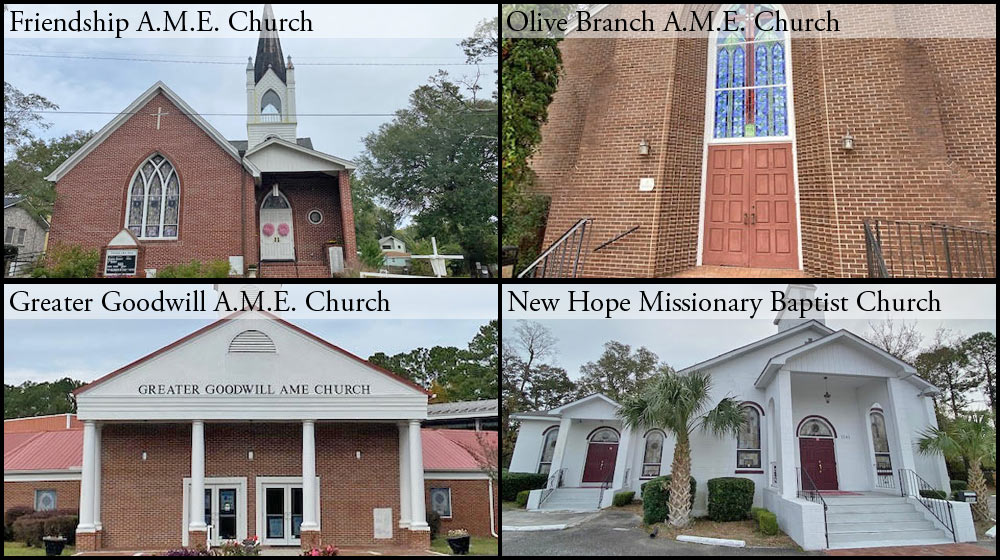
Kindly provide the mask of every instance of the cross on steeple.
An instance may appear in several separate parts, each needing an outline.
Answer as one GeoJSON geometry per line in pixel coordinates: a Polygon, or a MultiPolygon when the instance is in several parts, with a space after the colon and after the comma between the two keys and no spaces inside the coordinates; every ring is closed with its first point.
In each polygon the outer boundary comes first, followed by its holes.
{"type": "Polygon", "coordinates": [[[157,117],[157,127],[156,125],[157,130],[161,130],[161,121],[162,117],[170,115],[170,113],[163,112],[162,107],[159,107],[157,112],[149,115],[157,117]]]}

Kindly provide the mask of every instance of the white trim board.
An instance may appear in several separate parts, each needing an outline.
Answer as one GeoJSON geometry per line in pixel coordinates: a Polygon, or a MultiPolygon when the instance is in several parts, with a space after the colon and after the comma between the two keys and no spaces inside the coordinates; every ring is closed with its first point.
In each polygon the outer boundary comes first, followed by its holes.
{"type": "Polygon", "coordinates": [[[82,481],[82,475],[80,470],[68,470],[64,471],[46,471],[14,472],[4,472],[4,483],[38,482],[82,481]]]}

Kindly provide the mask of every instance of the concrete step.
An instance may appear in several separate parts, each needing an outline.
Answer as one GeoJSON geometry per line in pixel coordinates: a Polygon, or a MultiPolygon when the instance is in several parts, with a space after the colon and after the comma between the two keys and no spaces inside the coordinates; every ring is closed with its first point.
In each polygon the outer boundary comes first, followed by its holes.
{"type": "Polygon", "coordinates": [[[879,505],[832,505],[828,504],[828,514],[853,514],[876,513],[898,513],[915,511],[914,505],[905,502],[891,504],[879,505]]]}
{"type": "Polygon", "coordinates": [[[848,497],[824,496],[824,501],[829,505],[883,505],[901,503],[907,503],[904,498],[897,496],[890,496],[860,496],[848,497]]]}
{"type": "Polygon", "coordinates": [[[929,521],[923,519],[918,521],[868,522],[828,523],[828,530],[830,534],[839,533],[889,532],[896,530],[934,530],[934,525],[929,521]]]}
{"type": "Polygon", "coordinates": [[[934,541],[941,544],[953,541],[945,538],[944,532],[938,529],[929,529],[925,530],[882,530],[874,532],[829,533],[829,543],[831,547],[858,547],[891,546],[885,543],[904,543],[911,544],[915,541],[934,541]]]}
{"type": "Polygon", "coordinates": [[[946,538],[944,539],[931,538],[927,539],[921,539],[901,540],[897,541],[891,540],[885,540],[874,543],[860,543],[848,542],[836,545],[832,539],[829,546],[830,550],[839,549],[864,548],[884,547],[919,546],[923,546],[947,544],[953,544],[952,540],[946,538]]]}
{"type": "Polygon", "coordinates": [[[921,513],[912,508],[908,511],[904,512],[868,513],[837,513],[830,509],[827,513],[827,521],[829,524],[840,523],[847,523],[888,522],[892,523],[899,522],[905,522],[926,521],[926,517],[921,513]]]}

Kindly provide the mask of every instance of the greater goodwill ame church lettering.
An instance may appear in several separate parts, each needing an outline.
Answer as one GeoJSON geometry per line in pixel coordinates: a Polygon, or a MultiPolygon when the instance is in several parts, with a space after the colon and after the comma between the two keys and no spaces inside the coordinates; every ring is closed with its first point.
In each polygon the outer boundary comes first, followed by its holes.
{"type": "MultiPolygon", "coordinates": [[[[246,67],[247,140],[228,140],[163,82],[154,84],[46,178],[55,183],[56,197],[51,224],[50,246],[80,246],[101,251],[103,275],[153,277],[162,267],[198,262],[228,261],[233,276],[284,277],[330,277],[355,264],[357,257],[350,177],[354,162],[315,150],[311,139],[297,137],[296,82],[293,59],[284,57],[277,32],[267,25],[260,36],[256,55],[246,67]],[[135,256],[124,265],[117,256],[128,250],[135,256]]],[[[271,5],[265,6],[264,20],[275,20],[271,5]]]]}

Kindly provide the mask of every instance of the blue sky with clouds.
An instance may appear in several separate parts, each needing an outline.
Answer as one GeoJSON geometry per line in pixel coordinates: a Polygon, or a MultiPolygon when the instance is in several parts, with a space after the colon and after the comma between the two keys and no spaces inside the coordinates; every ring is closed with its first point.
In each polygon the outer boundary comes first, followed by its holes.
{"type": "MultiPolygon", "coordinates": [[[[245,72],[247,57],[256,55],[257,35],[250,33],[245,38],[145,39],[12,39],[4,32],[4,80],[25,92],[41,94],[67,111],[119,112],[160,79],[200,113],[246,113],[245,72]],[[181,59],[231,63],[226,65],[25,57],[13,53],[52,54],[76,53],[83,56],[181,59]]],[[[410,94],[443,68],[456,80],[475,76],[477,67],[441,65],[465,63],[459,41],[472,35],[479,22],[497,15],[495,3],[460,7],[415,5],[369,6],[365,11],[378,11],[379,20],[399,27],[399,31],[378,31],[379,38],[282,38],[282,48],[296,63],[298,113],[392,113],[407,106],[410,94]],[[407,38],[405,23],[432,15],[445,37],[407,38]],[[314,66],[323,62],[433,64],[429,66],[314,66]]],[[[362,153],[362,138],[392,119],[388,117],[302,117],[299,122],[299,137],[312,137],[318,150],[351,160],[362,153]]],[[[45,115],[53,127],[39,135],[54,138],[79,129],[98,130],[112,119],[110,115],[45,115]]],[[[325,22],[336,21],[342,26],[357,17],[357,6],[318,5],[309,8],[311,17],[325,22]]],[[[211,116],[206,119],[230,140],[246,139],[246,117],[211,116]]],[[[491,88],[495,65],[481,67],[491,88]]],[[[278,18],[283,16],[282,11],[303,6],[275,5],[278,18]]],[[[86,9],[114,10],[111,6],[87,5],[86,9]]]]}

